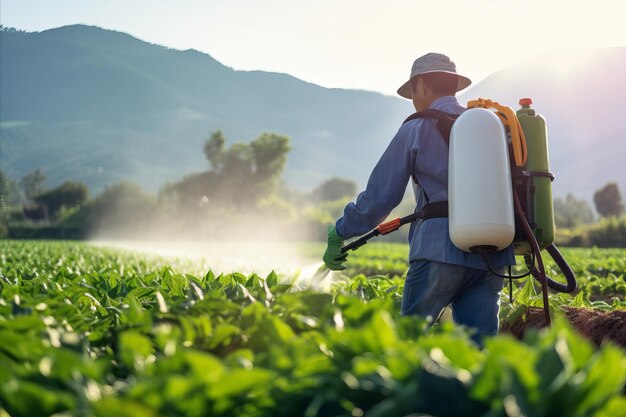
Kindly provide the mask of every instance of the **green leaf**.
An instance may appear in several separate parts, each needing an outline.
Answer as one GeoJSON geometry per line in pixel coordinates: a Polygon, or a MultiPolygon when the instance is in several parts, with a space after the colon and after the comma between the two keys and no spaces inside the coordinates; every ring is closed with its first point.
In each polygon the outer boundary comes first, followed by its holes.
{"type": "MultiPolygon", "coordinates": [[[[568,352],[562,347],[558,353],[556,346],[553,345],[539,354],[536,365],[537,371],[540,377],[540,384],[539,388],[541,392],[545,392],[549,390],[555,390],[559,387],[554,386],[555,383],[563,383],[563,381],[558,378],[565,370],[565,366],[562,360],[562,356],[565,355],[569,356],[568,352]]],[[[565,343],[562,339],[561,343],[565,343]]]]}
{"type": "Polygon", "coordinates": [[[271,288],[275,287],[278,283],[278,278],[277,274],[273,271],[271,271],[271,272],[267,277],[265,281],[269,287],[270,288],[271,288]]]}
{"type": "Polygon", "coordinates": [[[214,349],[220,346],[226,345],[230,344],[234,337],[241,335],[241,329],[233,324],[223,323],[216,326],[213,331],[212,337],[210,338],[206,347],[210,349],[214,349]]]}
{"type": "Polygon", "coordinates": [[[427,338],[420,339],[418,343],[429,351],[435,348],[441,350],[447,361],[450,366],[456,369],[460,369],[471,370],[484,360],[484,355],[474,344],[470,343],[467,339],[463,340],[457,336],[453,336],[449,334],[434,334],[427,338]]]}
{"type": "Polygon", "coordinates": [[[23,360],[28,361],[40,357],[44,349],[43,341],[40,337],[19,333],[12,331],[0,330],[0,352],[4,352],[17,360],[23,360]]]}
{"type": "Polygon", "coordinates": [[[271,382],[277,375],[273,372],[262,369],[242,370],[244,369],[235,369],[222,377],[217,384],[212,385],[209,391],[209,395],[214,398],[219,398],[238,395],[249,395],[251,391],[256,389],[267,390],[267,384],[271,382]]]}
{"type": "Polygon", "coordinates": [[[144,327],[148,327],[151,325],[152,321],[150,314],[144,309],[135,297],[130,295],[125,298],[125,302],[127,303],[128,307],[127,309],[121,317],[122,323],[133,326],[144,327]]]}
{"type": "Polygon", "coordinates": [[[122,362],[131,369],[140,372],[144,371],[150,357],[153,356],[154,351],[151,340],[147,337],[136,331],[129,330],[121,333],[119,337],[118,348],[122,362]]]}
{"type": "Polygon", "coordinates": [[[603,404],[611,397],[623,391],[626,380],[626,357],[622,351],[615,347],[607,344],[598,352],[592,358],[586,369],[586,377],[583,384],[585,395],[578,399],[580,404],[577,410],[581,413],[586,413],[603,404]]]}
{"type": "Polygon", "coordinates": [[[40,318],[34,315],[20,315],[14,317],[7,320],[0,320],[0,329],[9,329],[18,332],[36,332],[44,329],[45,325],[40,318]]]}
{"type": "Polygon", "coordinates": [[[505,395],[509,394],[512,382],[510,373],[514,372],[520,383],[525,389],[528,396],[532,399],[538,398],[539,394],[538,390],[540,379],[535,370],[537,352],[530,347],[524,345],[508,336],[500,335],[500,336],[486,339],[485,347],[488,352],[484,366],[475,376],[476,382],[473,386],[471,392],[472,398],[494,403],[501,404],[505,395]]]}
{"type": "Polygon", "coordinates": [[[208,353],[195,350],[186,350],[181,354],[188,365],[191,372],[191,376],[201,381],[212,384],[216,384],[223,376],[225,372],[225,368],[219,359],[208,353]]]}
{"type": "Polygon", "coordinates": [[[128,399],[109,397],[93,404],[93,407],[96,417],[118,417],[122,416],[127,417],[156,417],[160,416],[157,412],[148,406],[134,400],[128,399]]]}
{"type": "Polygon", "coordinates": [[[392,347],[396,345],[397,341],[397,337],[395,329],[395,324],[389,313],[383,310],[379,310],[374,313],[370,322],[367,328],[372,332],[380,346],[385,347],[392,347]]]}
{"type": "Polygon", "coordinates": [[[612,396],[594,415],[594,417],[626,417],[626,397],[622,396],[612,396]]]}
{"type": "Polygon", "coordinates": [[[2,391],[3,402],[6,401],[6,406],[8,411],[11,415],[30,416],[48,416],[52,414],[75,409],[76,404],[76,400],[70,393],[57,390],[33,382],[25,381],[14,381],[9,387],[3,386],[2,391]]]}

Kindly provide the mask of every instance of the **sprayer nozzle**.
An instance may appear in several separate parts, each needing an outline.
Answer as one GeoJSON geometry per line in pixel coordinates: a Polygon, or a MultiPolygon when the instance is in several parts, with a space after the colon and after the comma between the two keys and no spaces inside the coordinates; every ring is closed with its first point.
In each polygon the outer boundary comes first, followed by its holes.
{"type": "Polygon", "coordinates": [[[314,279],[321,280],[325,278],[331,271],[325,264],[322,264],[322,266],[320,266],[314,275],[314,279]]]}

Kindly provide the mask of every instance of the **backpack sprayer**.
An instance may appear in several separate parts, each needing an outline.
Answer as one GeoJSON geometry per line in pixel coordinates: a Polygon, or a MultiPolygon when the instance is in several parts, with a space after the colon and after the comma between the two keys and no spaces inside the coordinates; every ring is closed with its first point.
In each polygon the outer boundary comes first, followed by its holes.
{"type": "Polygon", "coordinates": [[[437,127],[449,150],[448,201],[428,202],[422,209],[410,215],[383,223],[367,234],[343,247],[341,252],[357,249],[375,236],[391,233],[403,225],[418,220],[448,217],[450,238],[455,246],[464,251],[482,254],[488,268],[493,274],[510,280],[510,294],[512,298],[512,280],[532,275],[541,283],[546,324],[550,326],[550,319],[547,289],[571,294],[576,288],[576,279],[571,269],[554,244],[554,220],[551,185],[554,175],[549,172],[546,123],[544,118],[531,108],[532,101],[529,97],[520,100],[521,109],[515,112],[509,107],[482,98],[468,102],[468,110],[458,115],[430,109],[414,113],[404,123],[417,118],[429,118],[437,120],[437,127]],[[512,244],[516,255],[523,256],[528,272],[514,277],[509,266],[508,275],[503,275],[493,270],[489,262],[489,254],[506,248],[512,244]],[[566,284],[559,283],[546,275],[541,252],[545,248],[566,278],[566,284]]]}

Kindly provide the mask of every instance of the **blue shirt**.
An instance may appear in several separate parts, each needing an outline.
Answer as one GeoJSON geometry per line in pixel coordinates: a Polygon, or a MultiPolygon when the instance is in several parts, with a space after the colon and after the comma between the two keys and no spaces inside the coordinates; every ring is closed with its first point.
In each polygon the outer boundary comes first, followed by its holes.
{"type": "MultiPolygon", "coordinates": [[[[337,233],[346,239],[365,234],[380,224],[402,200],[408,182],[414,174],[420,185],[414,184],[417,212],[426,204],[424,192],[431,202],[448,200],[448,148],[436,127],[436,120],[425,118],[418,118],[403,124],[381,157],[371,174],[365,190],[359,194],[355,202],[351,202],[345,207],[343,215],[336,223],[337,233]]],[[[454,246],[449,236],[448,218],[434,218],[411,223],[409,234],[410,251],[409,256],[410,261],[422,259],[464,266],[479,269],[488,269],[480,255],[463,251],[454,246]]],[[[454,96],[444,96],[435,100],[430,107],[450,113],[459,114],[465,110],[454,96]]],[[[510,247],[489,256],[491,265],[495,268],[515,264],[513,249],[510,247]]]]}

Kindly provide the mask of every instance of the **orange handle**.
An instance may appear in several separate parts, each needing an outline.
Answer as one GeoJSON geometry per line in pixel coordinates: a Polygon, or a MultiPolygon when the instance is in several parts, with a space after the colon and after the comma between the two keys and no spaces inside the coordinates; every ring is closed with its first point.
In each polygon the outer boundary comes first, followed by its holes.
{"type": "Polygon", "coordinates": [[[398,218],[393,220],[386,223],[380,224],[377,228],[378,231],[383,235],[387,234],[396,230],[401,226],[400,219],[401,218],[398,218]]]}

